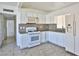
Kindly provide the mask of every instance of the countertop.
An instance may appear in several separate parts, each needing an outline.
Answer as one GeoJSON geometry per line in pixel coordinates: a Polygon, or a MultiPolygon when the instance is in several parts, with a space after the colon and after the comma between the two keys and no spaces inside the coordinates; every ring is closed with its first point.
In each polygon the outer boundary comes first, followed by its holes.
{"type": "MultiPolygon", "coordinates": [[[[34,31],[37,32],[48,32],[50,30],[41,30],[39,31],[34,31]]],[[[29,32],[18,32],[21,34],[27,34],[29,32]]],[[[66,33],[65,32],[55,31],[50,31],[53,32],[62,33],[66,33]]]]}

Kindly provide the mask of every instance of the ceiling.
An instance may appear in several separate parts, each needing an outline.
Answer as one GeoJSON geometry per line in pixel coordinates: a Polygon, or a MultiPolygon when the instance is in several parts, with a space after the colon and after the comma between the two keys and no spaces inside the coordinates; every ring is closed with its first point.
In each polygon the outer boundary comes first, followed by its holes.
{"type": "Polygon", "coordinates": [[[17,6],[17,2],[0,2],[0,4],[8,5],[13,6],[17,6]]]}
{"type": "Polygon", "coordinates": [[[20,5],[19,6],[23,8],[31,8],[40,10],[48,12],[54,11],[65,7],[70,6],[74,4],[77,4],[78,2],[0,2],[0,4],[3,4],[13,6],[17,6],[18,3],[20,3],[20,5]]]}
{"type": "Polygon", "coordinates": [[[23,2],[21,7],[24,8],[32,8],[45,11],[47,12],[54,11],[65,7],[78,3],[76,2],[23,2]]]}

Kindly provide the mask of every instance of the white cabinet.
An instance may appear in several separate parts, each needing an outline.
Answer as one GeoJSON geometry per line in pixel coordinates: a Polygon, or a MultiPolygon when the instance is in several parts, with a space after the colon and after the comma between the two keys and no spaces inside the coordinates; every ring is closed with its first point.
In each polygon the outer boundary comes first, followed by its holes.
{"type": "Polygon", "coordinates": [[[26,48],[28,45],[28,40],[27,36],[28,38],[27,34],[25,34],[21,37],[22,43],[22,48],[26,48]]]}
{"type": "Polygon", "coordinates": [[[60,47],[64,47],[65,43],[64,45],[65,41],[65,33],[56,33],[55,37],[56,36],[57,45],[62,46],[60,47]]]}
{"type": "Polygon", "coordinates": [[[42,43],[45,43],[47,41],[46,38],[46,32],[40,32],[40,39],[42,43]]]}
{"type": "Polygon", "coordinates": [[[46,24],[46,19],[45,15],[42,15],[42,24],[46,24]]]}
{"type": "Polygon", "coordinates": [[[49,42],[56,44],[57,44],[57,38],[56,33],[55,33],[51,31],[50,33],[49,31],[49,42]]]}
{"type": "Polygon", "coordinates": [[[40,14],[38,14],[38,20],[37,24],[41,24],[42,22],[42,15],[40,14]]]}
{"type": "Polygon", "coordinates": [[[46,20],[45,15],[39,14],[38,15],[38,24],[45,24],[46,22],[46,20]]]}
{"type": "Polygon", "coordinates": [[[27,34],[20,34],[19,38],[17,39],[17,43],[21,49],[26,48],[27,48],[28,44],[28,42],[27,38],[28,40],[27,36],[28,38],[27,34]]]}
{"type": "Polygon", "coordinates": [[[29,12],[21,10],[20,13],[20,23],[26,23],[24,24],[29,23],[33,23],[31,22],[35,23],[40,24],[45,24],[46,23],[45,19],[46,21],[45,15],[39,13],[29,12]]]}
{"type": "Polygon", "coordinates": [[[49,33],[51,32],[47,31],[46,32],[46,41],[49,41],[50,37],[49,33]]]}
{"type": "Polygon", "coordinates": [[[20,16],[20,23],[25,23],[25,25],[28,21],[27,13],[23,11],[21,11],[20,16]]]}
{"type": "Polygon", "coordinates": [[[50,23],[53,24],[57,24],[57,20],[55,16],[50,16],[50,23]]]}
{"type": "Polygon", "coordinates": [[[63,33],[54,32],[50,31],[49,34],[48,41],[59,46],[64,47],[65,34],[63,33]]]}
{"type": "Polygon", "coordinates": [[[50,16],[46,16],[46,24],[50,24],[50,16]]]}
{"type": "Polygon", "coordinates": [[[54,16],[47,15],[46,18],[46,24],[57,24],[57,18],[54,16]]]}

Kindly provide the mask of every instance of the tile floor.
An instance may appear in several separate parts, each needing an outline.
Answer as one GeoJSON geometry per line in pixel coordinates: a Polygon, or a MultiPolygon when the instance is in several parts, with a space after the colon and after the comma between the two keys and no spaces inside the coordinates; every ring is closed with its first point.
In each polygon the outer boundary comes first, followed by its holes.
{"type": "Polygon", "coordinates": [[[0,48],[0,56],[74,56],[74,55],[65,51],[65,49],[55,45],[48,43],[42,44],[38,46],[32,48],[20,50],[16,45],[14,38],[7,38],[9,39],[5,40],[2,48],[0,48]]]}

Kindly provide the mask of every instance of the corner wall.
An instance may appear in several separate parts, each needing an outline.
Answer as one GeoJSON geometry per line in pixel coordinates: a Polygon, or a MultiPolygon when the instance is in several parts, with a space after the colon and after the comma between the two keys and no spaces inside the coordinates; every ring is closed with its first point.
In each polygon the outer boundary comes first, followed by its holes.
{"type": "Polygon", "coordinates": [[[2,44],[2,43],[5,38],[5,30],[4,25],[5,27],[3,15],[1,13],[0,15],[0,48],[2,44]]]}

